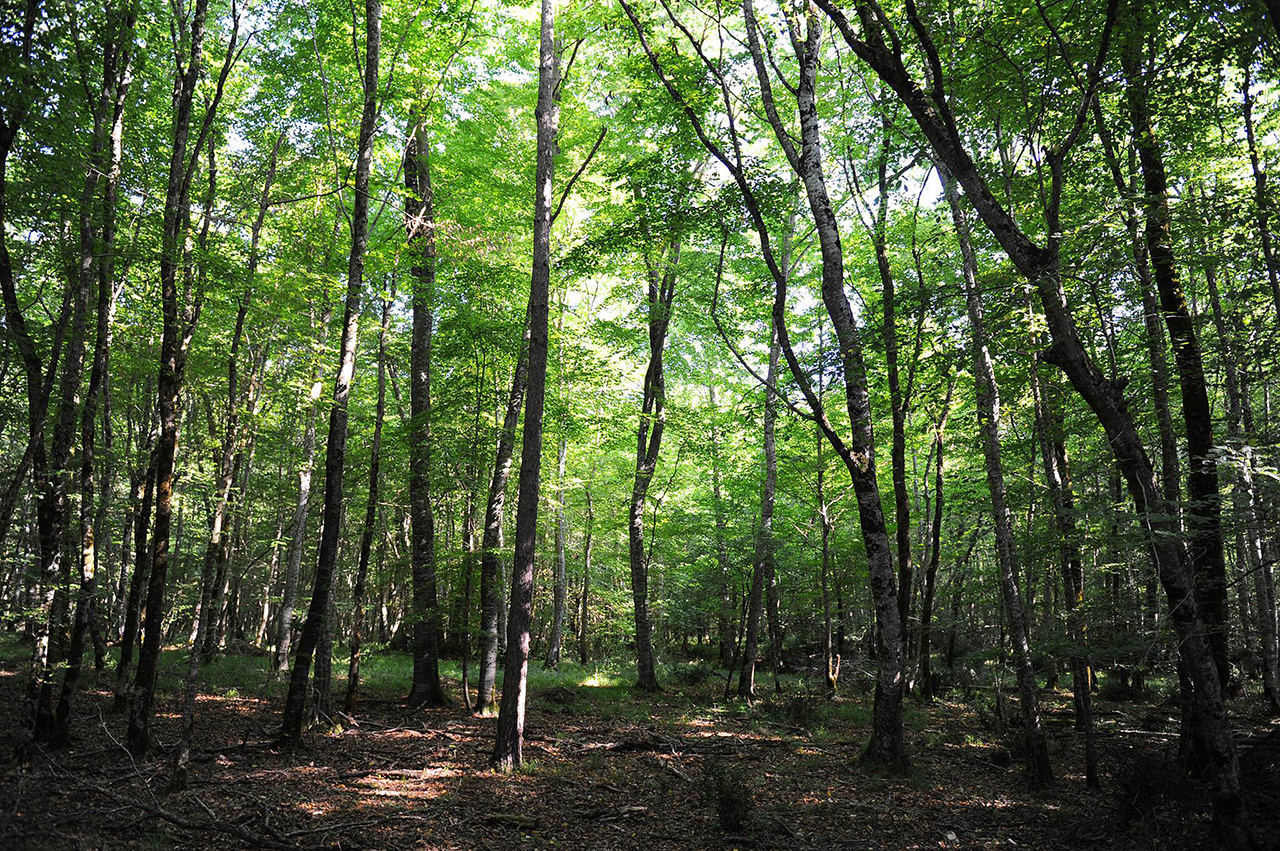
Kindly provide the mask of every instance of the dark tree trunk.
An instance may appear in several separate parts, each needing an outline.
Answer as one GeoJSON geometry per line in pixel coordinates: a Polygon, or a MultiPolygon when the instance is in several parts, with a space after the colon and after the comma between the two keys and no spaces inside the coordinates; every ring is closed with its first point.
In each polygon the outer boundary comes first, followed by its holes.
{"type": "Polygon", "coordinates": [[[475,710],[483,716],[496,713],[495,690],[499,640],[501,605],[501,549],[503,545],[503,526],[506,492],[512,465],[516,428],[519,420],[527,382],[529,326],[527,317],[496,449],[494,466],[487,499],[482,542],[480,595],[481,617],[481,643],[477,678],[478,690],[475,710]]]}
{"type": "Polygon", "coordinates": [[[160,271],[163,326],[157,387],[159,427],[156,449],[155,519],[151,543],[151,565],[146,598],[146,617],[137,670],[130,697],[127,747],[136,757],[151,749],[150,727],[161,644],[173,508],[173,481],[180,420],[179,399],[189,349],[205,294],[192,292],[192,272],[185,246],[190,224],[190,188],[204,143],[209,134],[226,81],[237,56],[239,19],[235,17],[213,99],[208,105],[194,143],[189,147],[192,105],[202,73],[202,56],[208,0],[196,0],[190,16],[177,25],[188,30],[189,55],[177,76],[173,98],[174,127],[164,209],[160,271]],[[183,278],[185,308],[179,311],[179,275],[183,278]]]}
{"type": "Polygon", "coordinates": [[[98,410],[106,377],[113,305],[114,265],[113,259],[124,106],[127,95],[135,14],[127,10],[108,22],[103,52],[102,77],[98,100],[93,110],[93,138],[79,219],[81,255],[78,280],[86,297],[97,271],[96,332],[90,377],[81,413],[79,532],[79,589],[63,681],[53,725],[52,740],[56,745],[69,745],[72,704],[81,673],[87,633],[90,629],[96,588],[97,553],[94,507],[95,443],[98,410]],[[95,191],[101,175],[107,178],[103,194],[100,230],[95,244],[94,221],[95,191]],[[95,263],[95,253],[102,257],[95,263]]]}
{"type": "Polygon", "coordinates": [[[382,431],[386,402],[386,358],[393,293],[391,297],[383,300],[378,352],[377,399],[373,434],[370,451],[369,491],[360,546],[358,564],[352,600],[353,619],[351,631],[349,669],[344,709],[349,714],[354,712],[359,687],[361,656],[365,617],[365,604],[368,570],[377,518],[379,497],[382,431]]]}
{"type": "Polygon", "coordinates": [[[529,346],[528,382],[516,521],[516,539],[511,588],[503,689],[492,763],[497,770],[508,773],[521,767],[525,715],[540,478],[548,336],[553,175],[558,133],[558,107],[554,94],[560,82],[554,31],[554,5],[552,0],[542,0],[538,100],[536,109],[537,131],[533,256],[530,296],[528,304],[529,346]]]}
{"type": "Polygon", "coordinates": [[[648,362],[642,393],[642,405],[637,432],[635,472],[630,500],[628,533],[631,587],[633,597],[638,680],[637,687],[646,691],[658,691],[649,606],[649,561],[644,539],[644,514],[647,495],[658,460],[665,423],[665,389],[664,352],[674,296],[681,246],[678,237],[673,237],[654,262],[647,245],[643,251],[647,274],[648,362]]]}
{"type": "MultiPolygon", "coordinates": [[[[1220,682],[1193,591],[1185,551],[1121,389],[1107,381],[1085,350],[1062,284],[1057,237],[1046,248],[1034,244],[996,199],[962,142],[944,89],[936,46],[913,6],[907,9],[913,28],[924,44],[934,78],[929,95],[908,72],[900,54],[886,44],[875,26],[865,31],[870,41],[860,39],[833,0],[816,0],[825,13],[835,21],[847,46],[899,97],[935,152],[963,187],[966,195],[1016,268],[1036,286],[1053,342],[1046,357],[1062,370],[1095,413],[1120,466],[1144,528],[1150,530],[1149,541],[1190,676],[1194,680],[1213,787],[1214,809],[1227,844],[1243,847],[1252,843],[1252,833],[1241,795],[1239,763],[1226,712],[1220,682]]],[[[1046,232],[1061,234],[1059,216],[1064,160],[1075,139],[1098,83],[1101,63],[1094,63],[1076,127],[1061,145],[1050,148],[1049,166],[1052,172],[1046,232]]],[[[1118,4],[1112,1],[1107,10],[1107,24],[1099,53],[1105,55],[1118,4]]],[[[872,13],[863,7],[869,21],[872,13]]]]}
{"type": "Polygon", "coordinates": [[[443,705],[446,701],[438,671],[440,631],[436,583],[435,526],[431,496],[431,364],[436,276],[436,246],[434,208],[429,156],[430,144],[425,126],[417,122],[411,131],[405,158],[405,181],[408,192],[405,203],[406,233],[415,261],[411,271],[414,281],[412,300],[413,323],[411,353],[410,504],[412,519],[412,572],[413,678],[408,700],[410,707],[443,705]]]}
{"type": "Polygon", "coordinates": [[[1142,16],[1139,12],[1122,56],[1128,105],[1141,167],[1146,208],[1146,243],[1178,373],[1188,456],[1188,491],[1189,551],[1196,597],[1220,683],[1225,688],[1229,677],[1225,562],[1221,524],[1221,499],[1216,465],[1211,455],[1214,446],[1213,425],[1200,348],[1173,254],[1165,165],[1148,106],[1146,73],[1141,34],[1142,16]]]}
{"type": "Polygon", "coordinates": [[[300,747],[312,657],[327,621],[333,576],[337,562],[342,510],[349,395],[355,368],[358,325],[363,284],[364,256],[368,241],[369,189],[373,141],[377,115],[378,71],[382,12],[380,0],[366,0],[363,106],[357,149],[351,229],[352,243],[344,308],[343,333],[338,367],[333,393],[326,450],[324,503],[320,542],[312,597],[293,664],[282,720],[280,737],[287,747],[300,747]]]}
{"type": "Polygon", "coordinates": [[[942,529],[945,504],[944,475],[945,428],[950,411],[955,379],[949,376],[946,396],[935,428],[934,445],[936,452],[933,515],[930,527],[930,554],[925,576],[921,608],[920,640],[918,649],[921,681],[921,695],[926,702],[932,702],[935,698],[932,668],[932,620],[937,571],[940,563],[942,529]]]}

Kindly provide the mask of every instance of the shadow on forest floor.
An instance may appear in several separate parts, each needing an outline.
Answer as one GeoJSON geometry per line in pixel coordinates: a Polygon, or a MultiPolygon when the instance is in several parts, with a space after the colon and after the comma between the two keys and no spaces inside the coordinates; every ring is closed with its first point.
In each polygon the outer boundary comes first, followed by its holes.
{"type": "MultiPolygon", "coordinates": [[[[311,731],[307,750],[291,755],[273,749],[282,686],[267,679],[266,659],[227,656],[209,666],[197,712],[197,741],[189,791],[166,795],[167,760],[162,756],[135,764],[120,747],[124,718],[110,714],[112,670],[88,679],[71,749],[38,755],[22,770],[5,762],[0,783],[0,849],[306,848],[367,849],[838,849],[1040,848],[1055,849],[1211,848],[1205,791],[1170,776],[1168,759],[1176,753],[1176,707],[1099,700],[1099,740],[1104,789],[1090,794],[1083,787],[1082,748],[1071,728],[1070,692],[1046,692],[1046,724],[1058,782],[1046,792],[1028,793],[1017,768],[1017,728],[1000,728],[979,700],[907,706],[906,729],[914,767],[904,778],[869,774],[856,766],[867,728],[870,698],[812,696],[800,680],[789,677],[777,698],[765,682],[756,703],[722,702],[723,675],[676,664],[665,669],[665,691],[653,696],[634,693],[627,685],[628,670],[617,665],[532,672],[523,773],[505,777],[487,769],[496,720],[470,717],[460,705],[408,713],[396,701],[408,680],[408,657],[377,653],[364,662],[364,702],[330,732],[311,731]],[[732,776],[750,805],[747,826],[731,834],[720,827],[712,788],[719,776],[732,776]]],[[[0,653],[0,752],[8,760],[20,720],[22,686],[12,654],[0,653]]],[[[176,653],[164,659],[155,733],[162,745],[177,739],[176,653]]],[[[1275,795],[1277,748],[1260,748],[1251,759],[1275,795]]],[[[457,669],[445,666],[452,692],[458,694],[457,669]]],[[[1255,742],[1270,729],[1261,722],[1249,726],[1255,742]]],[[[1257,803],[1268,812],[1280,809],[1263,795],[1257,803]]]]}

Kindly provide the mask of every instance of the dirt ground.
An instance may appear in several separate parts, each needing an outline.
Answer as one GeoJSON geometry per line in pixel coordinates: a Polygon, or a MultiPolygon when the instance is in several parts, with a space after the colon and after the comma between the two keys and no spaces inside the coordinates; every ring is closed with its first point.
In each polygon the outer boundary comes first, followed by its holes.
{"type": "MultiPolygon", "coordinates": [[[[110,713],[110,692],[90,679],[69,750],[37,752],[25,766],[10,760],[22,709],[22,684],[12,664],[0,673],[0,847],[6,851],[92,849],[582,849],[1016,849],[1213,848],[1206,791],[1169,769],[1176,750],[1176,707],[1100,701],[1098,734],[1104,789],[1085,791],[1081,746],[1072,729],[1069,692],[1047,694],[1047,729],[1057,780],[1047,792],[1027,792],[1016,756],[1017,728],[1002,731],[982,697],[908,708],[907,734],[914,767],[902,778],[867,773],[857,765],[870,699],[768,698],[750,706],[718,701],[723,680],[669,687],[657,697],[586,686],[533,689],[526,731],[527,770],[511,777],[487,769],[496,720],[470,717],[461,706],[408,713],[392,699],[366,700],[341,729],[310,732],[307,750],[290,755],[271,744],[281,702],[229,693],[200,698],[190,789],[168,794],[166,755],[135,763],[121,746],[124,718],[110,713]],[[722,778],[718,788],[747,815],[745,826],[726,831],[718,817],[713,777],[722,778]]],[[[1253,804],[1264,836],[1277,846],[1277,730],[1245,708],[1239,723],[1253,804]]],[[[176,694],[159,696],[155,734],[161,745],[176,741],[179,715],[176,694]]]]}

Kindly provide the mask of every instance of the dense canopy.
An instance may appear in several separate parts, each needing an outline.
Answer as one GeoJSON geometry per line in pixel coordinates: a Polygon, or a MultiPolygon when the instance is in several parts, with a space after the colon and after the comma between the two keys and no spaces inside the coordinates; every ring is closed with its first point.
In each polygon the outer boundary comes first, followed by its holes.
{"type": "Polygon", "coordinates": [[[282,0],[0,0],[0,647],[7,847],[125,846],[119,827],[143,817],[169,842],[301,849],[315,833],[338,847],[406,847],[420,819],[422,847],[479,848],[494,840],[409,804],[378,820],[274,829],[268,803],[195,797],[202,784],[253,782],[246,746],[281,771],[373,765],[374,730],[481,739],[464,768],[437,754],[414,767],[510,784],[538,740],[567,777],[590,777],[600,753],[671,752],[656,774],[719,814],[720,834],[691,840],[681,806],[639,793],[606,820],[654,809],[633,839],[547,828],[547,794],[505,784],[472,820],[540,842],[757,843],[827,848],[881,831],[884,847],[960,847],[941,804],[922,803],[906,828],[856,810],[842,822],[800,805],[863,795],[822,777],[857,766],[857,784],[993,784],[972,765],[1020,770],[1011,788],[1047,827],[1003,837],[1055,847],[1276,847],[1280,640],[1274,563],[1280,550],[1280,364],[1280,240],[1273,173],[1280,164],[1280,11],[1273,2],[1223,6],[1169,0],[817,0],[705,5],[684,0],[289,2],[282,0]],[[755,750],[740,769],[694,735],[704,726],[744,749],[764,747],[747,717],[808,761],[791,799],[755,750]],[[97,803],[78,828],[23,800],[29,782],[97,803]],[[1119,801],[1118,832],[1079,832],[1099,800],[1119,801]],[[600,714],[615,699],[637,707],[638,717],[600,714]],[[753,795],[772,795],[771,816],[750,815],[753,795]]]}

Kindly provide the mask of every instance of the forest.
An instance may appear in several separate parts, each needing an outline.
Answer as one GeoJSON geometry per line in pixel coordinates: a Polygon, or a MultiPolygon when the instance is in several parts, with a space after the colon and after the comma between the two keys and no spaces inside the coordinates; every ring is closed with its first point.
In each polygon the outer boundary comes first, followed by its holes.
{"type": "Polygon", "coordinates": [[[1161,0],[364,0],[0,0],[0,847],[8,849],[964,849],[1280,849],[1280,410],[1280,180],[1280,3],[1161,0]]]}

